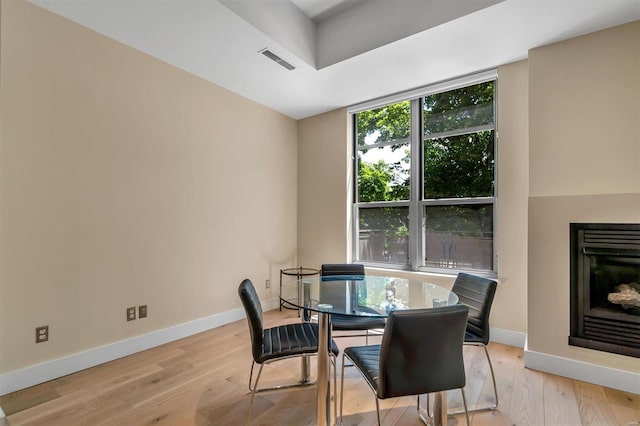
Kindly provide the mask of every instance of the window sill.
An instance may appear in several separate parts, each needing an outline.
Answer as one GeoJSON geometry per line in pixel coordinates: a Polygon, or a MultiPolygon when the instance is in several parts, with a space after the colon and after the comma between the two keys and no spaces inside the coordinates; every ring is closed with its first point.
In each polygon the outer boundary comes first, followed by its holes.
{"type": "MultiPolygon", "coordinates": [[[[428,281],[430,280],[443,281],[453,280],[456,278],[459,271],[451,271],[451,273],[427,271],[415,271],[403,269],[387,268],[375,266],[369,266],[365,265],[365,270],[372,275],[390,275],[428,281]]],[[[493,279],[500,283],[495,272],[489,272],[485,273],[477,272],[471,272],[463,271],[468,273],[493,279]]]]}

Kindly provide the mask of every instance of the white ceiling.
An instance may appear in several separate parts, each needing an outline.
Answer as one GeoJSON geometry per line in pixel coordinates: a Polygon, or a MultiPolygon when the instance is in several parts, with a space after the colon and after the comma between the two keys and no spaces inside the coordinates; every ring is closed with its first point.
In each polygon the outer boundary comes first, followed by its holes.
{"type": "Polygon", "coordinates": [[[105,35],[176,66],[289,116],[298,119],[436,82],[494,67],[526,58],[529,49],[620,24],[640,19],[640,0],[218,0],[29,0],[34,3],[105,35]],[[257,52],[266,47],[297,68],[290,72],[257,52]]]}

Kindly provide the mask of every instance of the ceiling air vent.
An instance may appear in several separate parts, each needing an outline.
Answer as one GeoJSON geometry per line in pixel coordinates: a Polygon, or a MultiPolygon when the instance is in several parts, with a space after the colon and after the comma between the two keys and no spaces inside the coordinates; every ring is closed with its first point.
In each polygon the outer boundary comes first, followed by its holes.
{"type": "Polygon", "coordinates": [[[281,58],[266,48],[261,50],[257,52],[262,54],[273,61],[277,63],[285,68],[290,71],[295,69],[295,66],[294,66],[281,58]]]}

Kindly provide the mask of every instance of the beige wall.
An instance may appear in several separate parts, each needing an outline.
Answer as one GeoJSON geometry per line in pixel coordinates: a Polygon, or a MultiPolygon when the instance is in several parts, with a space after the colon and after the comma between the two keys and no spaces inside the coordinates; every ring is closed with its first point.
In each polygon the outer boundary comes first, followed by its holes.
{"type": "Polygon", "coordinates": [[[529,235],[528,342],[530,350],[630,371],[640,371],[638,359],[570,346],[566,342],[570,331],[569,312],[569,222],[640,222],[640,21],[632,23],[532,50],[529,55],[530,192],[529,207],[529,235]]]}
{"type": "Polygon", "coordinates": [[[334,111],[298,121],[298,259],[301,266],[319,268],[322,263],[343,263],[350,259],[350,237],[348,231],[348,220],[351,204],[351,187],[349,170],[351,166],[349,127],[347,110],[343,109],[334,111]]]}
{"type": "Polygon", "coordinates": [[[529,51],[531,115],[530,139],[530,196],[539,196],[632,193],[640,191],[640,131],[639,127],[640,81],[640,22],[631,23],[529,51]]]}
{"type": "Polygon", "coordinates": [[[297,230],[297,123],[289,118],[23,1],[2,1],[1,35],[0,244],[0,348],[0,374],[239,307],[236,289],[242,277],[254,279],[263,298],[276,296],[264,291],[264,279],[277,280],[280,267],[295,265],[297,230]],[[125,307],[147,303],[150,317],[126,323],[125,307]],[[34,344],[35,326],[50,325],[50,342],[34,344]]]}
{"type": "Polygon", "coordinates": [[[498,258],[498,273],[499,285],[492,308],[490,320],[491,326],[526,333],[527,329],[527,219],[527,190],[529,183],[528,130],[528,67],[527,60],[498,67],[498,117],[497,180],[498,200],[496,241],[498,258]]]}

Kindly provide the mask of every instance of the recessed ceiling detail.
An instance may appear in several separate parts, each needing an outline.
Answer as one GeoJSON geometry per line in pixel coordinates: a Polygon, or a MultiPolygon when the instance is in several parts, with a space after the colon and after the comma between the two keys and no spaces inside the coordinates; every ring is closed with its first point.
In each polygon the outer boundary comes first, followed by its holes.
{"type": "Polygon", "coordinates": [[[304,52],[305,62],[316,69],[321,69],[349,59],[353,57],[454,20],[477,11],[494,5],[505,0],[393,0],[271,0],[267,2],[259,2],[255,0],[219,0],[229,9],[267,35],[295,53],[304,52]],[[281,28],[289,28],[285,33],[281,28]]]}

